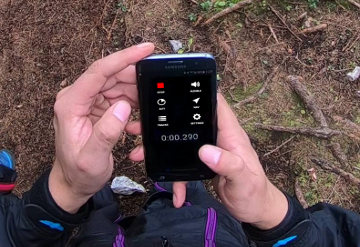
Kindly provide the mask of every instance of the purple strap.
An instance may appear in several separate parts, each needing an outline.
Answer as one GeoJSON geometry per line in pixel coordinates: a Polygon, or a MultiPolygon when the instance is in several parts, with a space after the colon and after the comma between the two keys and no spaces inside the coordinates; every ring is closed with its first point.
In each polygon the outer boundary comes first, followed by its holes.
{"type": "Polygon", "coordinates": [[[126,246],[124,244],[125,237],[123,233],[123,231],[121,227],[118,228],[118,233],[115,239],[115,242],[113,243],[113,247],[122,247],[126,246]]]}

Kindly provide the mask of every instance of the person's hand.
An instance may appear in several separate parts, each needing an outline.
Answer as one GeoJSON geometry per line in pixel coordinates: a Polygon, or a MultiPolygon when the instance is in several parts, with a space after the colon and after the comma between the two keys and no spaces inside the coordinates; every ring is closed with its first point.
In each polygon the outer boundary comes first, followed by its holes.
{"type": "MultiPolygon", "coordinates": [[[[218,106],[217,110],[218,118],[218,135],[217,146],[205,145],[199,149],[199,157],[204,163],[218,175],[214,180],[215,188],[222,202],[233,216],[240,221],[250,223],[261,229],[269,229],[279,224],[284,218],[288,209],[288,203],[285,195],[276,188],[267,178],[256,153],[252,146],[246,133],[240,126],[236,117],[223,97],[218,93],[218,106]]],[[[186,192],[186,183],[174,183],[174,206],[179,207],[184,203],[186,192]]]]}
{"type": "Polygon", "coordinates": [[[113,170],[113,163],[112,149],[117,142],[127,123],[131,110],[131,106],[135,107],[138,103],[138,98],[136,84],[135,66],[133,64],[152,53],[154,49],[154,45],[150,43],[144,43],[115,53],[93,63],[86,72],[79,77],[75,83],[59,92],[54,108],[55,115],[54,122],[56,144],[56,158],[49,179],[49,190],[56,203],[62,208],[70,213],[74,213],[93,195],[103,187],[105,183],[109,180],[113,170]]]}

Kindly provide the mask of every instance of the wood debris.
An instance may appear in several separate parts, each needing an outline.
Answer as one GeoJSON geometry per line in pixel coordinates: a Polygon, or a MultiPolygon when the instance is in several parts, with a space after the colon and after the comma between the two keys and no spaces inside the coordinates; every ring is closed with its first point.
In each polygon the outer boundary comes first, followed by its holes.
{"type": "Polygon", "coordinates": [[[360,8],[360,3],[359,3],[354,0],[348,0],[349,2],[350,3],[359,8],[360,8]]]}
{"type": "Polygon", "coordinates": [[[327,24],[322,24],[312,27],[306,28],[301,31],[302,34],[307,34],[316,32],[321,31],[327,28],[327,24]]]}
{"type": "Polygon", "coordinates": [[[313,116],[316,121],[320,123],[321,127],[328,127],[328,124],[326,119],[322,111],[318,106],[315,101],[314,97],[310,94],[306,87],[304,83],[301,83],[302,80],[303,82],[303,78],[299,76],[295,76],[291,75],[287,77],[287,78],[293,90],[301,97],[305,104],[307,108],[311,111],[313,116]]]}
{"type": "Polygon", "coordinates": [[[300,203],[303,207],[304,208],[308,208],[309,206],[307,202],[306,201],[301,188],[300,184],[298,180],[298,178],[296,178],[295,181],[295,193],[296,197],[300,203]]]}
{"type": "Polygon", "coordinates": [[[259,123],[255,123],[255,127],[266,130],[280,132],[284,132],[294,134],[298,134],[310,136],[314,136],[321,139],[329,139],[334,136],[341,135],[342,133],[341,131],[335,130],[329,128],[325,128],[319,127],[321,128],[300,127],[288,127],[273,125],[266,125],[259,123]]]}
{"type": "Polygon", "coordinates": [[[360,179],[356,177],[352,174],[341,169],[336,166],[335,166],[324,160],[319,159],[315,158],[311,158],[311,161],[322,168],[322,169],[331,171],[339,175],[348,181],[358,185],[359,187],[360,185],[360,179]]]}
{"type": "Polygon", "coordinates": [[[207,25],[213,22],[217,19],[222,17],[245,6],[250,4],[255,0],[244,0],[240,2],[236,4],[235,4],[232,6],[225,9],[214,15],[203,23],[203,25],[207,25]]]}
{"type": "Polygon", "coordinates": [[[261,88],[253,95],[235,104],[234,105],[235,108],[240,108],[241,106],[251,102],[255,100],[266,90],[269,83],[274,77],[277,73],[279,68],[279,66],[276,66],[270,74],[266,79],[263,84],[261,88]]]}

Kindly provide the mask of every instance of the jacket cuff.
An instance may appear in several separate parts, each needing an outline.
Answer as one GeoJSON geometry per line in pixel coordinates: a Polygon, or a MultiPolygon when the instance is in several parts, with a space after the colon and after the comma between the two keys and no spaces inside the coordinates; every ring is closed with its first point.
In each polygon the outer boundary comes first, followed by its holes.
{"type": "Polygon", "coordinates": [[[76,214],[71,214],[65,211],[57,205],[52,196],[49,190],[48,182],[49,178],[50,170],[42,175],[36,182],[32,188],[25,196],[25,211],[27,215],[35,225],[57,231],[71,230],[86,220],[90,213],[93,207],[91,198],[86,204],[82,206],[76,214]]]}
{"type": "Polygon", "coordinates": [[[294,243],[300,241],[301,238],[309,228],[310,224],[308,212],[305,210],[303,208],[296,198],[292,197],[285,193],[284,193],[288,201],[288,211],[283,221],[277,226],[271,229],[267,230],[261,230],[247,223],[243,223],[243,228],[250,241],[255,246],[263,247],[272,246],[282,246],[288,242],[294,243]]]}

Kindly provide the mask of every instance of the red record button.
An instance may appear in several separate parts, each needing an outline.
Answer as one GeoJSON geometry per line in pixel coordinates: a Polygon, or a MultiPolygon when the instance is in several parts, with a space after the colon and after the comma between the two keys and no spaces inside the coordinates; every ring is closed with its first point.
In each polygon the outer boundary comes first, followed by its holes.
{"type": "Polygon", "coordinates": [[[158,82],[157,84],[157,88],[160,89],[164,89],[164,83],[162,82],[158,82]]]}

